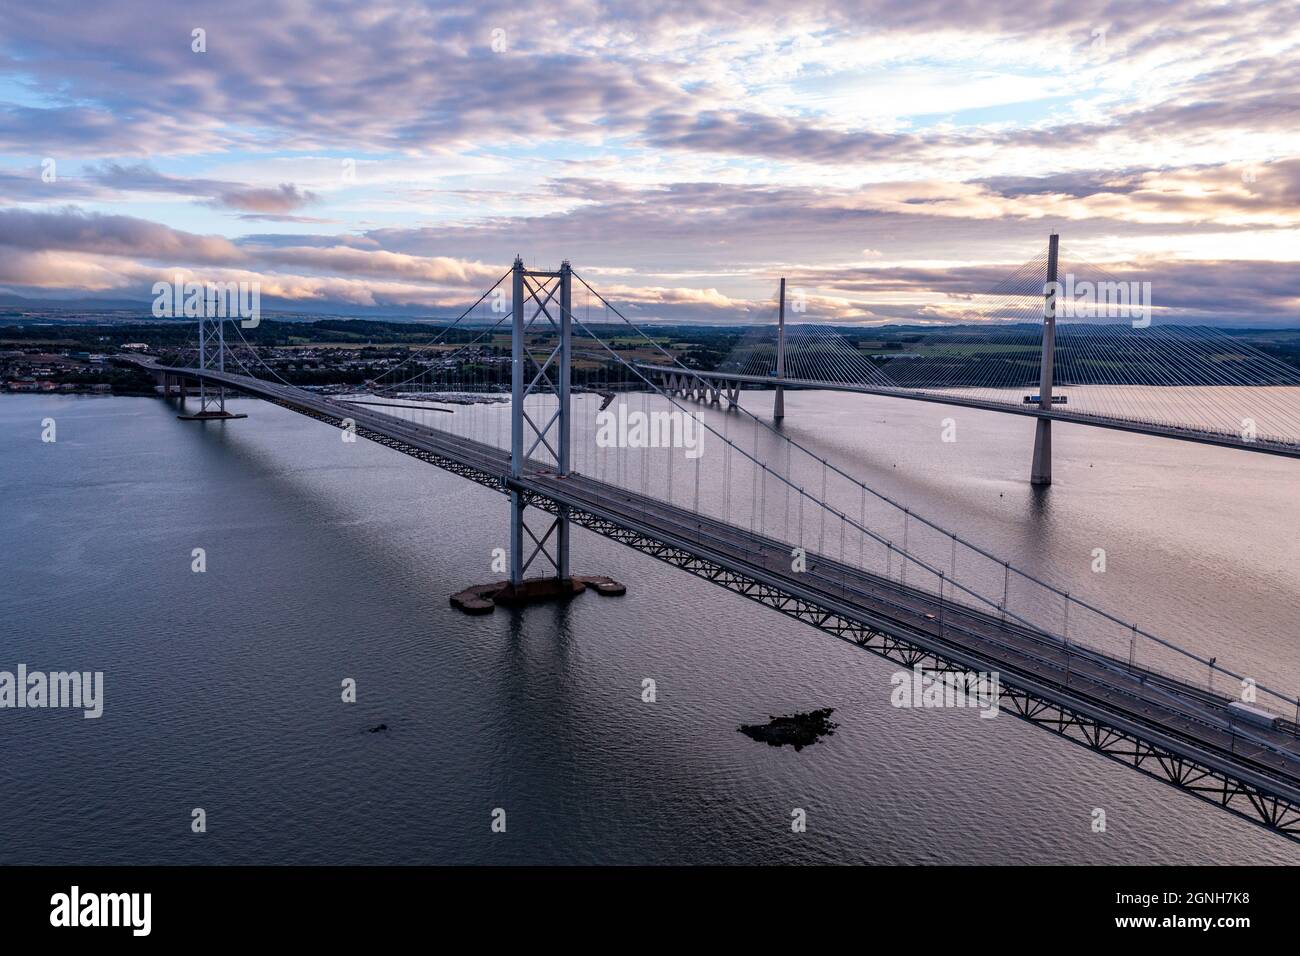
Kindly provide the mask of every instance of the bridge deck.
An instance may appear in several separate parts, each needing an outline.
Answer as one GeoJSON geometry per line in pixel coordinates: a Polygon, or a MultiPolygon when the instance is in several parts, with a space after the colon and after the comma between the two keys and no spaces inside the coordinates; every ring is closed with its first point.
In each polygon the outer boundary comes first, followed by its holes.
{"type": "MultiPolygon", "coordinates": [[[[792,571],[789,544],[575,473],[564,478],[536,464],[514,486],[539,501],[568,506],[572,520],[598,531],[613,526],[686,553],[821,610],[817,613],[859,623],[872,631],[896,638],[966,670],[998,673],[1003,682],[1112,729],[1223,776],[1231,786],[1243,785],[1300,808],[1300,739],[1285,730],[1231,727],[1225,708],[1229,699],[1163,675],[1129,667],[1128,662],[1071,645],[1069,652],[1057,638],[979,610],[939,599],[926,591],[809,552],[805,572],[792,571]]],[[[224,385],[333,423],[352,418],[359,431],[503,491],[510,489],[509,452],[377,411],[249,377],[159,366],[146,359],[134,359],[140,367],[224,385]]],[[[1287,835],[1300,838],[1300,822],[1289,817],[1287,835]]],[[[1197,787],[1182,783],[1166,765],[1168,779],[1195,791],[1197,787]]],[[[1146,772],[1139,756],[1125,761],[1146,772]]],[[[1229,795],[1213,801],[1228,807],[1229,795]]],[[[1149,760],[1166,762],[1158,753],[1149,760]]]]}
{"type": "MultiPolygon", "coordinates": [[[[774,387],[778,385],[795,390],[825,390],[874,395],[978,409],[1136,433],[1275,455],[1300,458],[1300,444],[1277,442],[1264,439],[1247,440],[1238,435],[1171,425],[1166,423],[1109,417],[1061,408],[1043,409],[1036,405],[1019,405],[962,395],[952,390],[926,390],[821,381],[817,380],[720,372],[690,371],[676,367],[637,363],[636,367],[645,372],[661,375],[698,376],[701,380],[774,387]]],[[[1057,389],[1069,387],[1059,383],[1057,389]]],[[[1037,386],[1030,386],[1032,391],[1037,392],[1037,386]]]]}

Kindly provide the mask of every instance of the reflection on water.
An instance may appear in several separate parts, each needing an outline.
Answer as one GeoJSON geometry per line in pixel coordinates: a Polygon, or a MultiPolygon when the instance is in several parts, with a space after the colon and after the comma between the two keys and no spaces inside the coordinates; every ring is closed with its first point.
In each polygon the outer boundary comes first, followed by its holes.
{"type": "MultiPolygon", "coordinates": [[[[1009,717],[981,721],[975,712],[891,709],[890,664],[647,557],[575,530],[574,569],[627,581],[629,595],[467,619],[447,606],[450,593],[491,578],[491,549],[507,544],[505,501],[474,484],[278,408],[239,399],[249,420],[184,424],[159,400],[9,396],[0,400],[0,473],[8,504],[0,553],[6,666],[105,671],[104,717],[94,722],[60,711],[0,711],[0,759],[17,784],[0,807],[0,862],[1115,862],[1297,862],[1290,844],[1009,717]],[[753,743],[736,726],[834,706],[837,733],[801,752],[753,743]],[[58,419],[58,443],[40,443],[40,419],[58,419]],[[190,810],[207,810],[209,833],[189,833],[190,810]],[[357,704],[340,702],[340,681],[357,680],[357,704]],[[507,810],[507,834],[490,833],[490,812],[507,810]],[[808,811],[807,833],[789,831],[794,807],[808,811]],[[1108,833],[1091,833],[1091,812],[1106,808],[1108,833]],[[207,572],[191,572],[191,551],[205,548],[207,572]],[[643,679],[656,680],[657,702],[641,702],[643,679]]],[[[1033,423],[988,413],[837,393],[788,393],[784,432],[905,506],[1082,599],[1288,688],[1300,685],[1295,461],[1058,424],[1054,487],[1045,491],[1027,485],[1033,423]],[[943,418],[955,419],[956,442],[942,442],[943,418]],[[1106,551],[1106,572],[1092,571],[1097,548],[1106,551]]],[[[715,440],[697,462],[648,454],[601,455],[592,434],[598,396],[577,398],[576,467],[759,527],[868,562],[874,538],[798,513],[798,495],[715,440]]],[[[409,413],[485,440],[507,440],[508,409],[491,405],[409,413]]],[[[821,467],[791,459],[781,474],[820,493],[821,467]]],[[[914,534],[867,506],[868,526],[890,541],[914,534]]],[[[828,493],[843,514],[862,518],[859,494],[831,482],[828,493]]],[[[778,442],[745,430],[755,456],[777,469],[778,442]]],[[[736,440],[739,419],[712,408],[703,418],[736,440]]],[[[757,415],[769,411],[770,393],[741,396],[757,415]]],[[[935,541],[932,561],[951,560],[951,542],[935,541]]]]}

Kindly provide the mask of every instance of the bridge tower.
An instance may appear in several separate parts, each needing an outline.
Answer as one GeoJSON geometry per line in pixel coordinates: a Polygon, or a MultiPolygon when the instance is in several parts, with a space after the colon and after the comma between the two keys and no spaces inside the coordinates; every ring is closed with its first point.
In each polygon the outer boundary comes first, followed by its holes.
{"type": "MultiPolygon", "coordinates": [[[[785,372],[785,326],[786,278],[781,276],[779,294],[778,329],[776,364],[776,378],[783,379],[785,372]]],[[[784,387],[778,384],[775,388],[773,420],[779,421],[785,417],[784,408],[784,387]]]]}
{"type": "MultiPolygon", "coordinates": [[[[225,318],[208,315],[206,306],[200,310],[198,322],[198,362],[197,367],[200,371],[224,373],[227,350],[224,337],[225,318]]],[[[202,420],[246,418],[245,414],[228,413],[225,406],[225,387],[220,384],[210,384],[200,376],[198,383],[199,409],[196,414],[182,414],[177,417],[183,420],[202,420]]]]}
{"type": "MultiPolygon", "coordinates": [[[[1049,236],[1048,267],[1044,296],[1044,318],[1039,390],[1039,408],[1050,412],[1053,407],[1053,390],[1056,302],[1058,287],[1058,261],[1059,235],[1054,233],[1049,236]]],[[[1037,418],[1036,423],[1035,442],[1031,470],[1031,484],[1046,486],[1052,483],[1051,420],[1046,418],[1037,418]]]]}
{"type": "MultiPolygon", "coordinates": [[[[553,457],[558,475],[570,474],[571,418],[570,412],[572,272],[566,259],[557,272],[526,270],[520,256],[515,258],[512,276],[513,327],[512,331],[511,478],[522,477],[534,452],[542,449],[553,457]],[[526,346],[526,335],[543,317],[558,334],[557,345],[539,361],[526,346]],[[544,411],[535,422],[525,405],[526,398],[538,395],[555,395],[559,405],[553,414],[544,411]],[[535,305],[531,317],[526,318],[527,309],[535,305]]],[[[561,587],[570,587],[569,541],[570,529],[565,507],[559,506],[558,512],[541,534],[535,534],[526,521],[526,504],[520,489],[513,484],[510,490],[511,510],[510,585],[512,592],[524,587],[524,574],[540,555],[550,564],[561,587]],[[553,535],[553,552],[546,547],[553,535]]]]}

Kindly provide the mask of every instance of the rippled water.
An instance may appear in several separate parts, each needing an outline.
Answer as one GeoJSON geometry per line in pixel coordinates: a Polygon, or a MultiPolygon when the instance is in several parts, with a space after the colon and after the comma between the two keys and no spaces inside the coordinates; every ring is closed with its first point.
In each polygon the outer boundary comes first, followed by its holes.
{"type": "MultiPolygon", "coordinates": [[[[178,422],[171,407],[152,398],[0,397],[0,481],[5,503],[0,555],[1,666],[105,671],[104,717],[54,710],[0,710],[0,762],[7,779],[0,817],[0,862],[468,862],[1166,862],[1300,862],[1295,846],[1016,719],[979,720],[974,711],[895,710],[888,705],[892,664],[614,543],[575,529],[574,569],[627,581],[628,595],[468,619],[448,607],[449,593],[493,578],[491,549],[506,545],[507,509],[498,494],[363,440],[345,446],[334,429],[251,399],[234,403],[251,418],[222,424],[178,422]],[[833,706],[840,730],[801,753],[757,744],[735,730],[769,714],[833,706]],[[192,808],[207,810],[208,833],[190,833],[192,808]],[[340,702],[340,680],[357,680],[358,703],[340,702]],[[791,833],[790,811],[807,810],[808,832],[791,833]],[[44,417],[56,418],[58,442],[40,442],[44,417]],[[1106,809],[1107,833],[1091,833],[1092,809],[1106,809]],[[507,833],[490,832],[494,807],[506,809],[507,833]],[[191,572],[192,549],[206,549],[207,573],[191,572]],[[657,681],[657,703],[640,701],[645,677],[657,681]]],[[[1294,687],[1300,684],[1299,463],[1287,460],[1057,424],[1055,486],[1042,493],[1027,484],[1033,423],[987,413],[958,411],[959,442],[937,442],[943,407],[842,394],[788,393],[786,432],[917,510],[1140,625],[1294,687]],[[1107,549],[1108,572],[1091,571],[1096,547],[1107,549]]],[[[458,426],[494,434],[505,408],[456,408],[458,426]]],[[[763,412],[771,395],[747,394],[744,403],[763,412]]],[[[703,495],[724,494],[721,481],[708,481],[703,495]]],[[[582,421],[597,399],[581,397],[582,421]]]]}

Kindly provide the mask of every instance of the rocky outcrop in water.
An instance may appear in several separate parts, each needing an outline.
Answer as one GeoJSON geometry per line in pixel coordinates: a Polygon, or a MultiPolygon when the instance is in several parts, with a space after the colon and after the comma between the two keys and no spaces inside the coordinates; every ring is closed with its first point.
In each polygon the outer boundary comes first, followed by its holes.
{"type": "Polygon", "coordinates": [[[475,615],[491,613],[497,604],[508,605],[520,605],[555,600],[564,600],[577,595],[589,588],[604,596],[620,596],[626,593],[626,586],[605,576],[591,576],[573,575],[570,579],[546,578],[533,578],[525,580],[520,588],[514,588],[506,581],[474,586],[451,596],[450,604],[466,613],[475,615]]]}
{"type": "Polygon", "coordinates": [[[777,747],[791,744],[797,752],[815,743],[824,736],[831,736],[839,725],[829,719],[835,709],[826,708],[804,713],[770,717],[769,723],[760,725],[741,725],[738,730],[753,739],[777,747]]]}

